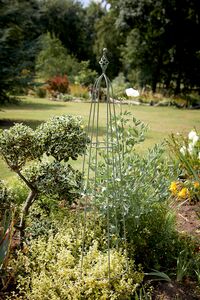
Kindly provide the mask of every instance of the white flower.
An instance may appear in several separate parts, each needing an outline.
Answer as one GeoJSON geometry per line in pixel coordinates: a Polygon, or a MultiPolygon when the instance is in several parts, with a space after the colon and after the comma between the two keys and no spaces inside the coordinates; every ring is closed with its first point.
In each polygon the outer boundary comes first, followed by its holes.
{"type": "Polygon", "coordinates": [[[138,97],[140,95],[139,91],[132,88],[129,88],[125,90],[127,96],[130,97],[138,97]]]}
{"type": "Polygon", "coordinates": [[[189,143],[188,147],[188,151],[190,155],[192,154],[194,147],[193,141],[192,143],[189,143]]]}
{"type": "Polygon", "coordinates": [[[186,153],[186,147],[184,146],[183,145],[180,149],[180,153],[183,155],[187,154],[186,153]]]}
{"type": "Polygon", "coordinates": [[[199,139],[199,136],[197,134],[193,129],[188,135],[189,140],[191,140],[193,144],[194,146],[199,139]]]}
{"type": "Polygon", "coordinates": [[[193,140],[193,137],[196,136],[196,132],[193,130],[189,132],[188,136],[189,140],[193,140]]]}
{"type": "Polygon", "coordinates": [[[195,145],[199,139],[199,136],[196,135],[193,139],[193,144],[195,145]]]}

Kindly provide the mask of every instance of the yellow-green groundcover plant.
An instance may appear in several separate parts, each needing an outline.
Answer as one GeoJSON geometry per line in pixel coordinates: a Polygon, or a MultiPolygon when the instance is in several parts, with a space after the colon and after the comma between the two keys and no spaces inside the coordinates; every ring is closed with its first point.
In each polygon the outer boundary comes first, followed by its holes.
{"type": "Polygon", "coordinates": [[[19,293],[15,293],[7,299],[40,300],[59,300],[69,299],[73,300],[80,299],[106,299],[130,299],[137,287],[143,281],[143,273],[140,269],[136,270],[133,262],[128,261],[129,267],[127,271],[127,259],[123,252],[124,251],[110,250],[110,272],[111,278],[110,282],[105,278],[108,278],[108,257],[107,252],[104,246],[102,248],[102,241],[98,241],[94,236],[94,232],[90,230],[90,238],[91,246],[88,246],[86,254],[84,257],[84,264],[82,278],[80,275],[81,247],[82,249],[81,229],[77,236],[77,230],[68,224],[68,228],[64,227],[55,235],[49,235],[48,239],[40,238],[31,242],[30,246],[27,247],[27,253],[20,252],[17,259],[11,263],[18,266],[18,275],[17,280],[19,293]]]}

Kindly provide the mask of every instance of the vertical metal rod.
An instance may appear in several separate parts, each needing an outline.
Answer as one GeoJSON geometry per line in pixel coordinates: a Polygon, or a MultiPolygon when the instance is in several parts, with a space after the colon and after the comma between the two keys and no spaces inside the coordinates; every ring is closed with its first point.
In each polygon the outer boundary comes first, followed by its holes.
{"type": "MultiPolygon", "coordinates": [[[[82,239],[83,237],[81,264],[81,277],[83,272],[84,257],[85,251],[85,242],[87,227],[87,222],[86,222],[88,207],[92,208],[92,204],[96,204],[94,200],[98,198],[97,192],[99,175],[98,172],[98,158],[99,160],[98,150],[103,147],[105,162],[105,173],[106,177],[99,178],[105,183],[106,212],[105,212],[107,236],[108,266],[108,274],[107,279],[111,281],[111,248],[113,245],[118,248],[118,237],[120,237],[120,226],[123,226],[122,231],[124,231],[124,242],[126,248],[125,205],[122,200],[122,189],[119,187],[122,182],[121,156],[120,151],[120,141],[116,116],[115,105],[114,100],[109,96],[114,94],[113,93],[111,82],[105,73],[108,63],[106,55],[106,49],[103,50],[103,55],[99,63],[100,63],[102,70],[102,74],[95,82],[93,90],[93,96],[89,116],[88,129],[88,133],[90,133],[91,139],[88,154],[89,154],[88,163],[88,168],[86,176],[85,195],[84,217],[83,232],[82,239]],[[106,137],[102,142],[99,137],[99,133],[100,129],[99,125],[100,103],[100,93],[102,81],[105,81],[106,89],[106,137]],[[119,224],[117,218],[118,210],[122,217],[119,224]],[[113,243],[112,237],[116,238],[116,242],[113,243]],[[94,162],[92,158],[93,153],[94,154],[94,162]],[[95,174],[91,176],[91,171],[95,174]],[[114,229],[113,232],[112,225],[114,229]]],[[[85,158],[84,156],[83,171],[85,171],[85,158]]]]}
{"type": "MultiPolygon", "coordinates": [[[[108,97],[109,93],[108,88],[107,86],[107,97],[106,97],[107,102],[106,119],[106,128],[107,126],[106,135],[106,142],[107,150],[106,148],[107,160],[108,160],[107,165],[107,234],[108,256],[108,278],[110,282],[110,208],[109,206],[110,204],[108,192],[109,188],[109,176],[110,178],[109,169],[109,129],[109,122],[108,105],[108,97]]],[[[105,74],[104,77],[105,79],[105,74]]]]}

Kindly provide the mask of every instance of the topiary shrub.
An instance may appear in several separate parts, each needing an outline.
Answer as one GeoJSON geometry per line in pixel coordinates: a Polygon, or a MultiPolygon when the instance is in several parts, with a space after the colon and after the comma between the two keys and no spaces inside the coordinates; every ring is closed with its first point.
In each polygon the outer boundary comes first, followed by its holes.
{"type": "Polygon", "coordinates": [[[54,117],[34,130],[29,127],[22,124],[16,124],[12,127],[1,132],[0,137],[0,154],[11,170],[15,172],[26,185],[30,191],[27,197],[24,201],[19,226],[21,243],[23,241],[26,222],[26,218],[32,205],[40,194],[46,194],[54,197],[60,200],[66,199],[70,204],[78,195],[81,183],[81,175],[79,171],[75,171],[70,165],[66,163],[70,158],[74,160],[84,153],[89,140],[81,125],[81,118],[63,115],[64,116],[54,117]],[[47,161],[46,156],[51,156],[51,161],[47,161]]]}

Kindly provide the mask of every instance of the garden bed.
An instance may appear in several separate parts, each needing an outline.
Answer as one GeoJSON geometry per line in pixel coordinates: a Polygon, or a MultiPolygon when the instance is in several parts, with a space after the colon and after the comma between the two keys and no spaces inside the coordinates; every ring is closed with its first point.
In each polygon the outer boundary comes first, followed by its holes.
{"type": "Polygon", "coordinates": [[[183,300],[196,300],[200,299],[200,291],[196,283],[188,280],[184,280],[186,281],[182,283],[177,283],[176,281],[168,283],[169,282],[159,282],[155,288],[154,294],[153,296],[153,300],[178,300],[176,299],[183,300]]]}
{"type": "Polygon", "coordinates": [[[200,203],[198,203],[191,205],[186,202],[186,203],[178,207],[177,208],[177,212],[176,216],[177,220],[177,229],[179,232],[188,234],[193,236],[196,238],[200,239],[200,203]]]}
{"type": "MultiPolygon", "coordinates": [[[[154,287],[153,300],[176,300],[178,299],[183,300],[196,300],[200,299],[200,288],[197,283],[192,281],[188,276],[182,283],[176,281],[166,282],[161,282],[157,283],[154,287]]],[[[182,234],[194,237],[194,238],[197,243],[197,247],[196,251],[200,251],[200,220],[199,216],[200,212],[200,202],[192,205],[186,202],[180,206],[180,202],[175,208],[176,214],[176,220],[177,230],[182,234]]]]}

